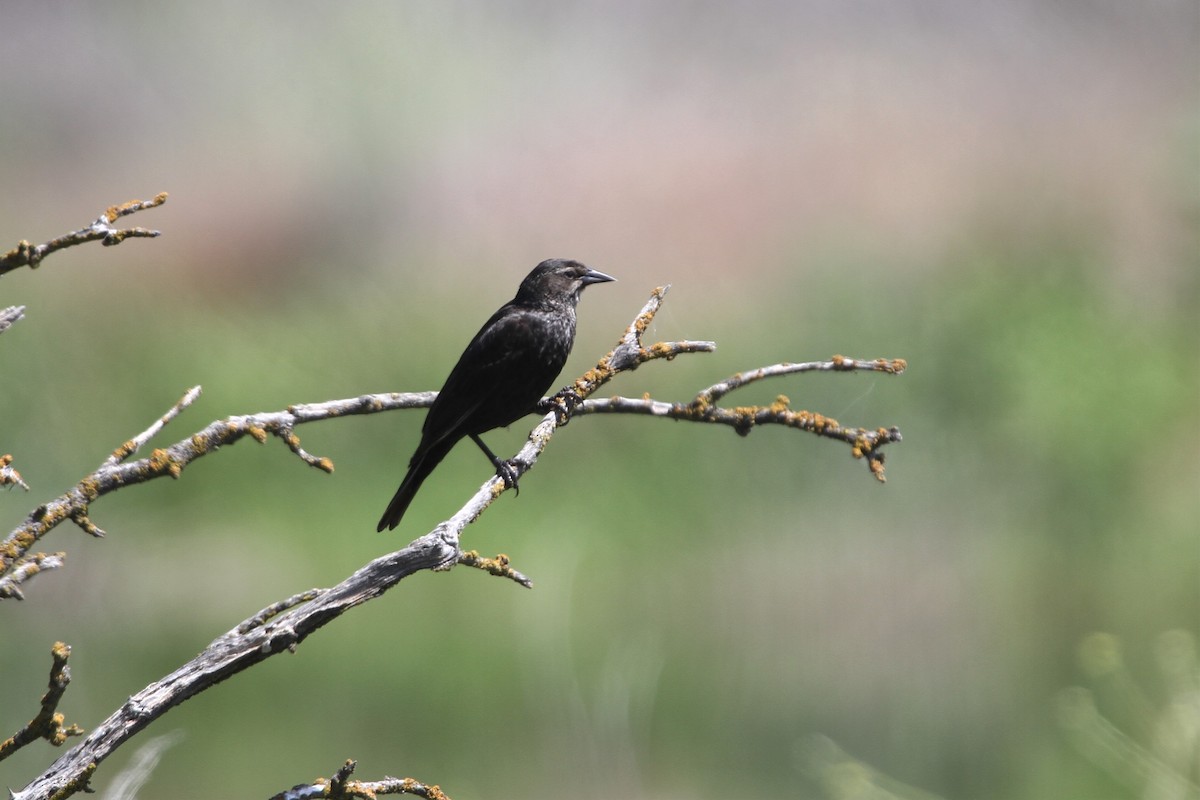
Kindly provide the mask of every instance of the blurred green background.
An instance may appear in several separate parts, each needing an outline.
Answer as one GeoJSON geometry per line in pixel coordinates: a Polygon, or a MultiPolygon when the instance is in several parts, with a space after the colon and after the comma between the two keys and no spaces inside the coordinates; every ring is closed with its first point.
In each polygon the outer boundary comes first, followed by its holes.
{"type": "MultiPolygon", "coordinates": [[[[536,581],[533,592],[467,569],[417,576],[282,655],[184,704],[101,767],[94,784],[102,790],[150,736],[181,730],[141,797],[265,796],[359,759],[358,778],[409,775],[469,798],[844,798],[848,797],[1045,798],[1189,797],[1200,780],[1200,690],[1194,653],[1200,619],[1198,311],[1200,307],[1200,17],[1194,2],[821,2],[797,3],[4,3],[0,55],[0,242],[43,241],[90,222],[109,204],[170,191],[168,204],[130,220],[165,231],[161,239],[75,248],[4,278],[0,304],[26,304],[28,317],[0,337],[0,445],[33,488],[0,495],[4,532],[80,478],[198,383],[205,394],[155,442],[172,442],[220,417],[372,392],[435,389],[474,330],[542,257],[576,257],[621,279],[588,291],[566,383],[611,346],[656,284],[674,285],[647,339],[713,338],[720,348],[621,376],[612,392],[678,401],[739,369],[833,355],[908,358],[905,376],[807,375],[747,389],[730,403],[768,401],[779,393],[848,424],[901,426],[882,486],[834,443],[769,427],[742,439],[729,430],[621,416],[583,418],[558,434],[535,469],[466,533],[465,546],[507,554],[536,581]],[[1173,770],[1188,781],[1175,795],[1156,787],[1173,770]],[[1095,746],[1112,730],[1134,755],[1095,746]]],[[[489,473],[473,447],[461,446],[426,485],[399,532],[372,531],[416,442],[423,413],[400,412],[302,427],[303,445],[337,463],[333,476],[305,467],[278,442],[237,444],[167,480],[110,494],[92,507],[104,541],[61,525],[42,548],[68,551],[67,567],[27,584],[27,601],[0,606],[0,732],[13,732],[35,712],[55,639],[72,644],[73,682],[61,710],[87,728],[257,609],[309,586],[327,586],[452,513],[489,473]]],[[[57,754],[38,744],[0,766],[0,784],[20,788],[57,754]]],[[[497,453],[516,452],[527,426],[487,437],[497,453]]]]}

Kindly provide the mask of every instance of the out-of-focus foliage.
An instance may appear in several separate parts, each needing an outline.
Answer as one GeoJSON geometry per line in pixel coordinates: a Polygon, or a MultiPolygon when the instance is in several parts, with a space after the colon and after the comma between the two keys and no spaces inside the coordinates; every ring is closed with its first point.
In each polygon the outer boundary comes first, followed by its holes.
{"type": "MultiPolygon", "coordinates": [[[[172,199],[141,223],[164,230],[161,239],[71,250],[4,278],[0,305],[25,304],[26,318],[0,336],[0,444],[33,490],[0,495],[4,530],[80,477],[199,382],[205,395],[163,434],[169,442],[221,416],[374,391],[434,389],[475,329],[541,257],[574,256],[621,279],[585,297],[570,378],[610,346],[655,284],[674,284],[649,338],[714,338],[719,351],[645,366],[612,391],[678,400],[739,369],[835,354],[908,358],[905,376],[809,375],[746,390],[747,403],[779,395],[850,424],[901,426],[882,487],[840,447],[788,431],[760,429],[743,440],[727,430],[614,416],[579,419],[557,436],[537,468],[469,530],[466,545],[509,555],[536,583],[532,593],[467,570],[418,576],[279,657],[189,702],[148,731],[186,733],[161,759],[143,796],[199,797],[236,786],[260,797],[358,758],[358,778],[407,773],[463,798],[550,797],[848,797],[870,785],[899,797],[1148,798],[1152,762],[1197,783],[1195,640],[1200,627],[1198,300],[1200,205],[1195,7],[1186,2],[928,3],[506,3],[8,4],[1,14],[0,239],[42,241],[92,220],[105,205],[166,190],[172,199]],[[1096,753],[1097,731],[1126,748],[1096,753]]],[[[61,710],[86,728],[259,607],[307,587],[328,585],[445,516],[489,474],[483,459],[464,446],[430,480],[397,533],[372,532],[417,439],[421,414],[403,412],[300,429],[305,448],[336,461],[331,477],[305,467],[277,443],[241,444],[191,466],[180,480],[136,487],[97,501],[91,515],[110,535],[97,542],[64,525],[44,548],[68,550],[67,567],[27,585],[28,601],[0,605],[0,732],[14,730],[35,711],[55,639],[71,643],[73,680],[61,710]]],[[[51,760],[36,746],[2,765],[0,783],[19,788],[51,760]]],[[[488,437],[496,452],[515,452],[524,429],[488,437]]],[[[133,750],[99,770],[101,789],[133,750]]]]}

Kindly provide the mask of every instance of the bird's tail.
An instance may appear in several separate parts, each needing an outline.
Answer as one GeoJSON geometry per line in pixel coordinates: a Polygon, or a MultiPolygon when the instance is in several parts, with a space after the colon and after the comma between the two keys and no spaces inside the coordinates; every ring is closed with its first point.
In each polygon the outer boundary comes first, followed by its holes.
{"type": "Polygon", "coordinates": [[[415,455],[410,464],[406,475],[379,521],[376,531],[381,532],[385,529],[395,529],[424,481],[428,477],[449,451],[449,448],[436,448],[415,455]]]}

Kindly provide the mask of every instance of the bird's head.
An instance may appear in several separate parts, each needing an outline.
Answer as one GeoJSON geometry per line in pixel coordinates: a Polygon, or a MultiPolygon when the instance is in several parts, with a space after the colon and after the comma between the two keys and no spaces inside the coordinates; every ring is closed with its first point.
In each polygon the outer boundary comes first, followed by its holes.
{"type": "Polygon", "coordinates": [[[516,297],[517,302],[537,304],[545,302],[567,302],[573,305],[577,303],[583,288],[591,284],[617,280],[606,274],[590,268],[578,261],[562,259],[550,259],[542,262],[530,272],[522,282],[516,297]]]}

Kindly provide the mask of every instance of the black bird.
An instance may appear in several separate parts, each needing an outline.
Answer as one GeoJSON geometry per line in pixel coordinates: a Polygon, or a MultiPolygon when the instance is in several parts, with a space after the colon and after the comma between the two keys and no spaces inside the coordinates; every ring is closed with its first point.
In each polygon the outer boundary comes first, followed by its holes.
{"type": "Polygon", "coordinates": [[[422,483],[462,437],[469,437],[479,446],[508,485],[516,485],[513,468],[491,452],[480,438],[482,433],[507,425],[536,410],[537,404],[563,368],[573,344],[576,327],[576,307],[584,286],[616,279],[573,260],[552,259],[538,264],[521,283],[515,297],[492,315],[466,347],[429,410],[423,426],[421,440],[410,462],[408,472],[378,523],[377,530],[395,529],[422,483]]]}

